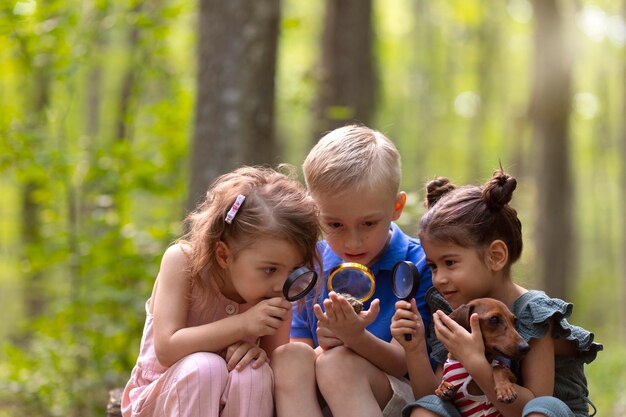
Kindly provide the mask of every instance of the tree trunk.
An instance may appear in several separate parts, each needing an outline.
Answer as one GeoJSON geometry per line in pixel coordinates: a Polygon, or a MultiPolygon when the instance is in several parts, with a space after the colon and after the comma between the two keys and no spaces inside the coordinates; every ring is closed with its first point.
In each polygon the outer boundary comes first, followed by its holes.
{"type": "MultiPolygon", "coordinates": [[[[623,340],[626,339],[626,310],[626,222],[622,220],[622,240],[621,244],[622,248],[621,265],[620,275],[621,279],[618,285],[621,285],[621,297],[619,298],[620,314],[618,321],[618,329],[621,329],[619,335],[623,340]]],[[[622,119],[622,137],[620,150],[622,155],[621,160],[626,162],[626,120],[622,119]]],[[[626,106],[626,53],[623,57],[624,61],[622,65],[622,80],[623,84],[622,99],[622,107],[626,106]]],[[[622,162],[621,167],[621,190],[626,190],[626,168],[622,162]]],[[[621,197],[622,219],[626,219],[626,197],[622,192],[621,197]]],[[[622,13],[626,20],[626,1],[624,2],[622,13]]]]}
{"type": "Polygon", "coordinates": [[[278,161],[274,129],[275,79],[277,50],[280,16],[280,0],[259,0],[251,2],[244,0],[200,0],[199,27],[195,126],[191,151],[191,174],[187,209],[192,210],[204,195],[209,184],[218,176],[243,164],[272,164],[278,161]]]}
{"type": "Polygon", "coordinates": [[[575,264],[572,217],[572,209],[573,201],[571,179],[569,133],[569,118],[571,99],[571,59],[565,39],[564,20],[559,9],[558,0],[533,0],[535,21],[534,39],[535,47],[533,92],[530,111],[533,128],[533,140],[536,146],[537,199],[536,245],[539,277],[546,291],[552,296],[566,298],[568,290],[568,280],[571,280],[576,269],[575,264]]]}
{"type": "MultiPolygon", "coordinates": [[[[25,310],[26,319],[30,322],[42,315],[45,310],[46,299],[45,292],[45,275],[42,269],[41,262],[44,252],[44,240],[42,236],[42,222],[41,215],[43,207],[36,196],[44,189],[44,179],[36,175],[28,175],[22,184],[21,193],[21,226],[22,256],[24,263],[30,265],[24,273],[23,299],[25,310]]],[[[52,74],[49,64],[35,66],[33,57],[24,47],[23,51],[25,71],[32,71],[32,86],[29,86],[29,99],[26,104],[30,106],[30,111],[26,123],[26,130],[33,152],[37,152],[45,146],[47,120],[46,113],[49,105],[52,74]]],[[[48,63],[52,62],[51,52],[45,51],[40,56],[48,63]]]]}
{"type": "Polygon", "coordinates": [[[376,82],[375,66],[373,55],[372,0],[327,0],[322,41],[321,61],[318,68],[319,87],[315,107],[315,120],[313,124],[313,144],[317,141],[323,133],[351,122],[370,124],[375,108],[376,82]]]}

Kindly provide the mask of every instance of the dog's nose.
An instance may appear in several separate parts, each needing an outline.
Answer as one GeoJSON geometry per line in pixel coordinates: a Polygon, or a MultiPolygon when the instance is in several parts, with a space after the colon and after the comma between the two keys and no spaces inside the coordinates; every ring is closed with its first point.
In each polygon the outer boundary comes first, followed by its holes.
{"type": "Polygon", "coordinates": [[[526,341],[522,341],[518,343],[517,348],[519,353],[522,354],[526,354],[531,349],[526,341]]]}

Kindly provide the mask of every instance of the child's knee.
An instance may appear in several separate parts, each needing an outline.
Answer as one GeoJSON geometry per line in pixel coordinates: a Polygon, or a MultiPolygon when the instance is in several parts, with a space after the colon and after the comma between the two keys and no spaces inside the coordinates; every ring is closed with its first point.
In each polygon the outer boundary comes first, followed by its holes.
{"type": "Polygon", "coordinates": [[[220,356],[214,353],[206,352],[197,352],[186,356],[172,366],[177,369],[177,373],[181,379],[189,376],[193,376],[204,380],[210,377],[211,374],[219,376],[220,379],[225,380],[228,376],[228,370],[226,366],[226,361],[220,356]]]}
{"type": "Polygon", "coordinates": [[[323,380],[335,381],[339,379],[352,378],[356,372],[359,372],[364,359],[349,349],[342,346],[338,346],[325,352],[317,358],[315,365],[315,370],[318,377],[318,381],[323,380]]]}
{"type": "Polygon", "coordinates": [[[315,352],[313,348],[305,343],[297,342],[292,342],[280,346],[275,349],[271,357],[271,362],[273,369],[275,364],[288,364],[304,362],[308,362],[313,363],[315,356],[315,352]]]}
{"type": "Polygon", "coordinates": [[[225,385],[228,379],[228,370],[225,360],[220,356],[214,353],[204,352],[196,352],[185,357],[172,366],[175,371],[177,381],[192,379],[199,384],[225,385]]]}
{"type": "Polygon", "coordinates": [[[282,345],[275,350],[271,356],[270,365],[276,376],[276,381],[281,382],[289,380],[291,375],[298,374],[305,378],[314,376],[315,351],[307,344],[297,342],[282,345]]]}
{"type": "Polygon", "coordinates": [[[541,397],[537,397],[529,401],[525,406],[522,412],[522,417],[574,417],[574,414],[570,408],[562,401],[557,398],[549,396],[545,396],[541,397]]]}
{"type": "Polygon", "coordinates": [[[274,380],[272,371],[269,364],[265,363],[260,368],[254,368],[249,364],[240,371],[234,370],[230,372],[230,381],[231,391],[236,390],[244,392],[253,391],[261,392],[264,391],[271,392],[273,387],[274,380]]]}

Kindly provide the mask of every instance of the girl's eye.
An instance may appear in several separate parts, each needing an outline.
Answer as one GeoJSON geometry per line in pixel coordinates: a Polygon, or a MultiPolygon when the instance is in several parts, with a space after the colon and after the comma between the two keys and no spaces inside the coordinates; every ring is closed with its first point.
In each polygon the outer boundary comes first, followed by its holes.
{"type": "Polygon", "coordinates": [[[342,224],[338,222],[332,222],[327,224],[329,228],[334,229],[338,228],[342,226],[342,224]]]}
{"type": "Polygon", "coordinates": [[[427,263],[427,267],[428,267],[433,271],[437,269],[436,265],[433,263],[427,263]]]}
{"type": "Polygon", "coordinates": [[[267,274],[271,274],[277,271],[277,268],[275,267],[268,267],[264,269],[264,272],[267,274]]]}
{"type": "Polygon", "coordinates": [[[456,262],[453,260],[445,260],[445,265],[449,267],[453,266],[456,262]]]}
{"type": "Polygon", "coordinates": [[[372,227],[376,225],[376,222],[374,221],[367,221],[363,223],[364,225],[364,226],[368,227],[372,227]]]}

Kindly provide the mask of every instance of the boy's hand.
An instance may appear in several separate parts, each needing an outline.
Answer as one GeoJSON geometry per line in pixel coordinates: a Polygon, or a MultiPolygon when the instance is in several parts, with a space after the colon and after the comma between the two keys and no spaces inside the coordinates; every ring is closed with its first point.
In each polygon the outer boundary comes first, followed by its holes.
{"type": "Polygon", "coordinates": [[[413,351],[417,350],[421,347],[425,346],[425,331],[423,322],[418,310],[414,298],[410,302],[402,300],[395,303],[396,311],[392,319],[390,327],[391,333],[394,338],[406,351],[413,351]],[[412,335],[411,340],[406,340],[406,334],[412,335]]]}
{"type": "Polygon", "coordinates": [[[343,342],[333,334],[331,330],[321,322],[319,320],[316,332],[319,346],[324,350],[328,350],[335,347],[343,345],[343,342]]]}
{"type": "Polygon", "coordinates": [[[225,359],[227,363],[228,370],[230,371],[234,369],[238,371],[242,370],[251,362],[254,369],[261,367],[264,363],[269,362],[266,352],[258,346],[249,342],[241,341],[235,343],[227,348],[225,354],[225,359]]]}
{"type": "Polygon", "coordinates": [[[245,312],[239,315],[246,330],[246,334],[253,337],[260,337],[275,334],[276,330],[281,326],[286,318],[290,317],[291,309],[291,303],[283,298],[279,297],[268,299],[260,302],[245,312]]]}
{"type": "Polygon", "coordinates": [[[351,304],[342,296],[331,290],[328,299],[324,300],[324,304],[325,312],[322,311],[319,305],[314,305],[314,311],[319,322],[318,326],[326,327],[338,338],[345,344],[349,345],[351,340],[364,332],[366,327],[374,321],[380,310],[378,298],[372,302],[369,310],[360,312],[357,316],[351,304]]]}

